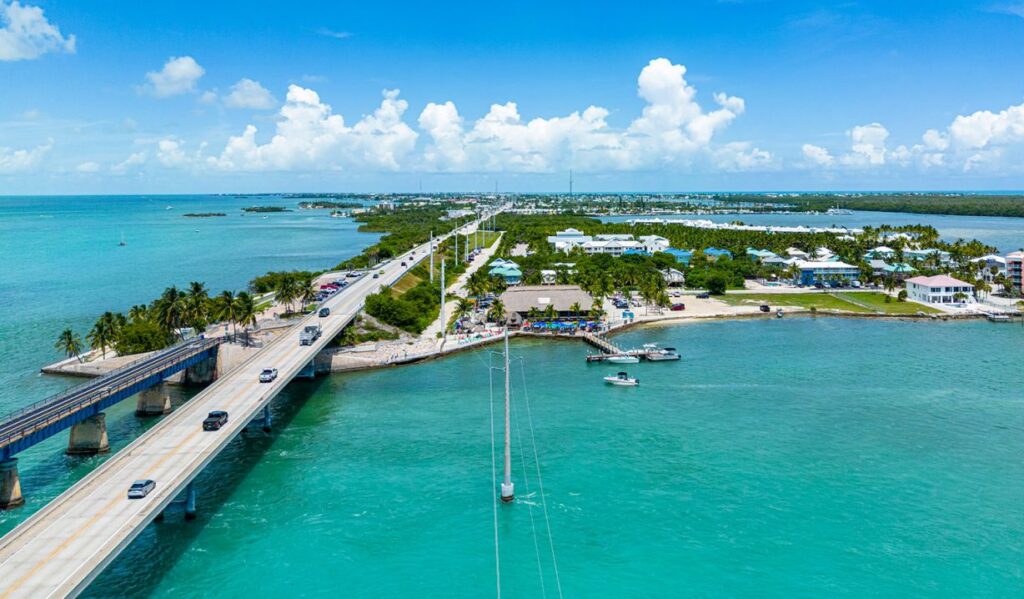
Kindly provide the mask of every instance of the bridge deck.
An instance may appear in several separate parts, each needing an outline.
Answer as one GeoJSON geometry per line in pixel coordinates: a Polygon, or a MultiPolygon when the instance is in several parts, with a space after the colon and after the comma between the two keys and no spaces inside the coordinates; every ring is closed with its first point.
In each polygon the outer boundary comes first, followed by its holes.
{"type": "Polygon", "coordinates": [[[366,296],[384,284],[391,285],[408,269],[400,266],[401,261],[417,262],[429,255],[427,243],[389,262],[379,280],[365,276],[325,303],[332,311],[327,318],[307,317],[185,404],[0,540],[0,599],[11,597],[46,597],[76,595],[168,505],[203,468],[272,400],[361,309],[366,296]],[[230,421],[220,431],[204,432],[200,423],[211,410],[228,410],[230,421]],[[127,489],[133,480],[148,479],[156,480],[156,489],[142,500],[127,500],[127,489]],[[307,324],[323,324],[324,335],[311,346],[299,346],[299,330],[307,324]],[[258,373],[263,367],[276,367],[280,376],[271,384],[258,383],[258,373]]]}
{"type": "Polygon", "coordinates": [[[21,409],[0,419],[0,459],[5,459],[55,434],[140,391],[157,384],[171,375],[209,357],[222,340],[217,338],[187,341],[148,357],[133,362],[108,374],[21,409]]]}

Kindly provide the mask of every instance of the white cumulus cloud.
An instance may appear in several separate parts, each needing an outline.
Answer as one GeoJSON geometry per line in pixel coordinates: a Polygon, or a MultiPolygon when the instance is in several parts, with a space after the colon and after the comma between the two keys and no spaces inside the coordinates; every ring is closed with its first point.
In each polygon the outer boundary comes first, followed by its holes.
{"type": "Polygon", "coordinates": [[[412,152],[418,135],[401,119],[409,104],[398,97],[399,90],[384,90],[382,103],[372,114],[364,116],[352,126],[347,125],[342,115],[333,114],[331,107],[322,101],[316,91],[291,84],[279,115],[274,136],[263,145],[256,140],[258,129],[249,124],[241,135],[231,137],[221,155],[207,158],[207,164],[217,169],[249,171],[278,170],[331,170],[357,167],[396,170],[404,158],[412,152]]]}
{"type": "Polygon", "coordinates": [[[468,125],[452,101],[428,104],[419,116],[419,126],[431,140],[422,156],[423,167],[429,170],[464,172],[514,171],[519,172],[548,172],[572,167],[582,171],[625,170],[682,165],[699,153],[706,152],[712,160],[731,169],[752,168],[772,160],[767,152],[744,145],[713,150],[711,139],[745,110],[743,98],[718,93],[713,97],[718,109],[706,112],[696,100],[696,90],[685,81],[686,67],[658,57],[643,68],[637,80],[638,95],[647,102],[642,112],[626,129],[614,129],[607,121],[610,111],[596,105],[559,117],[523,119],[515,102],[492,105],[487,114],[468,125]]]}
{"type": "Polygon", "coordinates": [[[263,110],[272,108],[277,105],[277,101],[270,92],[258,82],[244,77],[232,86],[230,92],[224,99],[225,105],[232,108],[242,108],[263,110]]]}
{"type": "Polygon", "coordinates": [[[148,72],[146,76],[148,83],[146,89],[153,95],[157,97],[168,97],[196,91],[196,86],[199,79],[204,75],[205,71],[190,55],[181,57],[171,57],[164,65],[160,71],[148,72]]]}
{"type": "Polygon", "coordinates": [[[144,165],[147,159],[145,152],[136,152],[138,153],[133,153],[123,161],[111,167],[111,173],[118,175],[122,175],[134,170],[144,165]]]}
{"type": "Polygon", "coordinates": [[[35,59],[49,52],[58,52],[75,53],[76,39],[74,35],[63,36],[58,27],[48,21],[42,9],[38,7],[20,4],[17,0],[7,3],[0,0],[0,22],[3,26],[0,30],[0,61],[14,61],[35,59]]]}
{"type": "Polygon", "coordinates": [[[97,162],[91,161],[87,161],[79,164],[75,167],[76,172],[83,173],[95,173],[100,170],[100,166],[97,162]]]}
{"type": "Polygon", "coordinates": [[[9,174],[25,172],[33,170],[40,164],[45,156],[53,148],[53,141],[49,140],[48,142],[29,150],[23,149],[13,149],[6,147],[0,146],[0,174],[9,174]]]}

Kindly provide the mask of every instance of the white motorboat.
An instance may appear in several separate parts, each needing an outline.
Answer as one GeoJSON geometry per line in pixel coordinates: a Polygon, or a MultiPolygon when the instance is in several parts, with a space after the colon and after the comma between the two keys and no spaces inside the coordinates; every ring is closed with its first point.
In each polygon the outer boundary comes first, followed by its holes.
{"type": "Polygon", "coordinates": [[[648,353],[646,357],[650,361],[671,361],[680,360],[681,356],[677,352],[675,348],[667,347],[653,352],[648,353]]]}
{"type": "Polygon", "coordinates": [[[639,357],[626,354],[619,354],[610,356],[606,359],[609,363],[620,364],[628,364],[639,363],[639,357]]]}
{"type": "Polygon", "coordinates": [[[636,378],[632,378],[625,372],[620,372],[615,375],[606,376],[603,379],[606,383],[618,386],[638,386],[640,381],[636,378]]]}

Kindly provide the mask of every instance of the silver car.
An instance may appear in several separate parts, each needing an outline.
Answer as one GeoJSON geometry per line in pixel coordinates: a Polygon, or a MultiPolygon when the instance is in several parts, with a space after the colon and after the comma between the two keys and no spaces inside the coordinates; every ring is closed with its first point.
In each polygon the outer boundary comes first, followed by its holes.
{"type": "Polygon", "coordinates": [[[128,499],[137,499],[146,497],[151,491],[155,489],[155,481],[147,479],[148,480],[140,480],[133,482],[128,491],[128,499]]]}
{"type": "Polygon", "coordinates": [[[266,383],[273,382],[277,378],[278,374],[278,370],[275,368],[264,368],[259,375],[259,381],[262,383],[266,383]]]}

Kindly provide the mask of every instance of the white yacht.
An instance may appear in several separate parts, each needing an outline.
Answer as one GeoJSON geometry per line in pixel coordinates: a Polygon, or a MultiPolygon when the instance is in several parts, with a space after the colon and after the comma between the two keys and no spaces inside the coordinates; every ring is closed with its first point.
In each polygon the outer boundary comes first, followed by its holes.
{"type": "Polygon", "coordinates": [[[629,375],[625,372],[620,372],[615,375],[606,376],[602,379],[609,384],[619,386],[639,386],[639,379],[629,377],[629,375]]]}
{"type": "Polygon", "coordinates": [[[671,361],[680,360],[681,356],[677,352],[675,348],[667,347],[648,353],[646,357],[650,361],[671,361]]]}
{"type": "Polygon", "coordinates": [[[610,356],[606,359],[607,362],[615,364],[630,364],[639,363],[640,360],[639,357],[626,354],[618,354],[610,356]]]}

